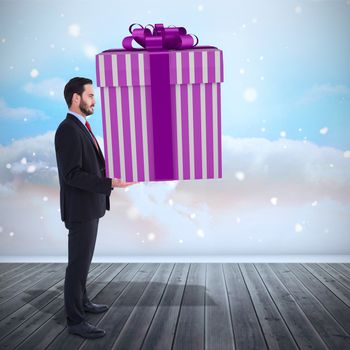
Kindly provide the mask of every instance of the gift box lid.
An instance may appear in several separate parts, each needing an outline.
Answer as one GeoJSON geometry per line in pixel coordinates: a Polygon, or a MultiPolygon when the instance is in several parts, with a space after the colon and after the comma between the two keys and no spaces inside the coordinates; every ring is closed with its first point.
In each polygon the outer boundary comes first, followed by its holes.
{"type": "Polygon", "coordinates": [[[157,74],[157,63],[166,64],[168,67],[170,84],[187,84],[210,83],[218,83],[223,82],[223,51],[215,47],[208,46],[200,47],[190,48],[192,49],[174,50],[148,51],[143,49],[130,51],[122,49],[113,49],[104,51],[96,55],[96,64],[97,86],[102,87],[125,86],[144,86],[151,85],[152,75],[157,74]]]}

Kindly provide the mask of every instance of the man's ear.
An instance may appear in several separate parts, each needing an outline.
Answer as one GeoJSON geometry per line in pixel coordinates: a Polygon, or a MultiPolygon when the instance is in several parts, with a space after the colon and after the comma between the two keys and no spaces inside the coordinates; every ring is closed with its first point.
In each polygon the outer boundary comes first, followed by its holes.
{"type": "Polygon", "coordinates": [[[78,93],[74,93],[72,97],[72,103],[79,103],[81,97],[80,96],[78,93]]]}

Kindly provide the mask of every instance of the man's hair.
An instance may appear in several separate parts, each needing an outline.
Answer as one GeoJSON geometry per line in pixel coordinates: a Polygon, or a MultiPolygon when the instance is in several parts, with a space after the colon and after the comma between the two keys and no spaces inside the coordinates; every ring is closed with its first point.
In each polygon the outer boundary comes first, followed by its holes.
{"type": "Polygon", "coordinates": [[[75,77],[71,79],[70,79],[68,83],[65,85],[64,92],[64,97],[69,109],[71,107],[72,99],[73,94],[76,93],[80,95],[81,96],[84,91],[84,85],[87,84],[92,84],[92,80],[87,78],[79,77],[75,77]]]}

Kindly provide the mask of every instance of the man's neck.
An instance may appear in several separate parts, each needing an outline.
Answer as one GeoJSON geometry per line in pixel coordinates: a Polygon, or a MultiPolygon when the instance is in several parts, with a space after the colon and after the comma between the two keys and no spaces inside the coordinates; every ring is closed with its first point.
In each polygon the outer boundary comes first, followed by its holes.
{"type": "Polygon", "coordinates": [[[73,112],[80,115],[86,120],[86,114],[85,116],[79,108],[79,110],[73,109],[75,108],[70,108],[69,111],[73,112]]]}

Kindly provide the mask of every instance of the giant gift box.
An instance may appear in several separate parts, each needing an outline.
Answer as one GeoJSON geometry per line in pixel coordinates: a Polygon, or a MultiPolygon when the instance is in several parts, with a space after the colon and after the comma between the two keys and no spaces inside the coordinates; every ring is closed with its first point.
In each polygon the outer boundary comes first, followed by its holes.
{"type": "Polygon", "coordinates": [[[132,35],[123,39],[123,49],[113,49],[104,51],[96,56],[96,65],[97,83],[101,93],[106,171],[107,177],[120,178],[126,181],[153,181],[222,178],[220,83],[223,81],[223,55],[221,50],[210,46],[195,46],[193,37],[182,27],[166,28],[160,24],[156,24],[152,31],[147,28],[129,29],[132,35]],[[131,44],[133,39],[145,49],[134,49],[131,44]]]}

